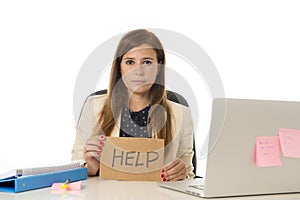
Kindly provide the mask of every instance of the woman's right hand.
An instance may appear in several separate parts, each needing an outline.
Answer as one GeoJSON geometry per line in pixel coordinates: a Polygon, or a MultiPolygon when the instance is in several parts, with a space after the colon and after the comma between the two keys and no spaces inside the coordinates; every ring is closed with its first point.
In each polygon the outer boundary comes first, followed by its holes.
{"type": "Polygon", "coordinates": [[[101,153],[103,149],[104,145],[105,135],[97,135],[88,139],[88,140],[84,149],[84,158],[87,164],[88,175],[91,176],[97,175],[96,174],[100,166],[100,159],[101,153]]]}

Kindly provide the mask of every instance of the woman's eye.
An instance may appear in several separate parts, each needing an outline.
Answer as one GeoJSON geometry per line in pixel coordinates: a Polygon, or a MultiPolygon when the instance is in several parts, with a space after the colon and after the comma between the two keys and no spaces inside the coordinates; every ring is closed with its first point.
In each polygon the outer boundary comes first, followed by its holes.
{"type": "Polygon", "coordinates": [[[132,60],[127,60],[125,63],[128,65],[133,65],[134,63],[134,61],[132,60]]]}
{"type": "Polygon", "coordinates": [[[149,60],[145,60],[143,63],[143,64],[150,65],[153,63],[149,60]]]}

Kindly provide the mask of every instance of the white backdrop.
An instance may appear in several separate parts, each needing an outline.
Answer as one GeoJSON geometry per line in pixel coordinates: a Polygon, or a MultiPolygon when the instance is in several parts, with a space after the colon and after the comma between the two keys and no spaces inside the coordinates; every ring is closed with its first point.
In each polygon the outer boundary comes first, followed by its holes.
{"type": "MultiPolygon", "coordinates": [[[[83,63],[90,53],[103,42],[117,34],[138,28],[160,28],[172,30],[181,33],[198,43],[207,53],[213,61],[219,72],[225,88],[226,97],[300,101],[299,55],[300,51],[300,3],[296,0],[292,1],[288,0],[256,0],[242,1],[238,0],[216,1],[185,1],[181,3],[153,0],[143,4],[139,1],[89,1],[52,1],[46,2],[28,0],[30,1],[1,1],[0,6],[0,89],[1,93],[0,110],[0,156],[1,160],[0,172],[12,168],[62,162],[69,160],[72,146],[75,135],[73,112],[73,91],[77,75],[83,63]]],[[[205,112],[203,116],[208,121],[209,115],[205,112]]]]}

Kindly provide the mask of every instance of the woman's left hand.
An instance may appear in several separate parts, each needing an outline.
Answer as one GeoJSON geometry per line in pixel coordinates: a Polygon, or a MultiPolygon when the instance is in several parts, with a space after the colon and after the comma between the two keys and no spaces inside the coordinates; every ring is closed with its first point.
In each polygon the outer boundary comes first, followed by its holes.
{"type": "Polygon", "coordinates": [[[187,176],[187,171],[186,167],[185,162],[178,158],[177,158],[172,162],[170,163],[163,167],[162,166],[161,173],[161,177],[162,181],[175,181],[185,179],[187,176]]]}

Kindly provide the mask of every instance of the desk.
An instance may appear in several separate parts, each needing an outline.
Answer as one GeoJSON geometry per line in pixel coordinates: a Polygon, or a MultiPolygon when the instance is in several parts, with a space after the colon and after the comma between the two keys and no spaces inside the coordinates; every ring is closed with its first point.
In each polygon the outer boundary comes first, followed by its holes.
{"type": "MultiPolygon", "coordinates": [[[[186,194],[162,188],[157,186],[155,182],[132,182],[124,181],[102,180],[97,177],[93,177],[83,182],[83,188],[80,194],[72,194],[71,192],[67,192],[63,194],[52,194],[50,187],[41,189],[34,190],[16,194],[6,193],[0,193],[0,200],[39,200],[43,199],[56,200],[60,199],[67,200],[80,200],[84,199],[89,200],[97,199],[101,200],[112,199],[120,199],[124,200],[128,199],[149,200],[184,200],[188,199],[195,200],[203,199],[186,194]]],[[[230,200],[269,200],[273,199],[288,200],[300,199],[300,193],[296,193],[292,194],[267,195],[253,196],[240,197],[222,198],[216,198],[219,200],[223,199],[230,200]]]]}

